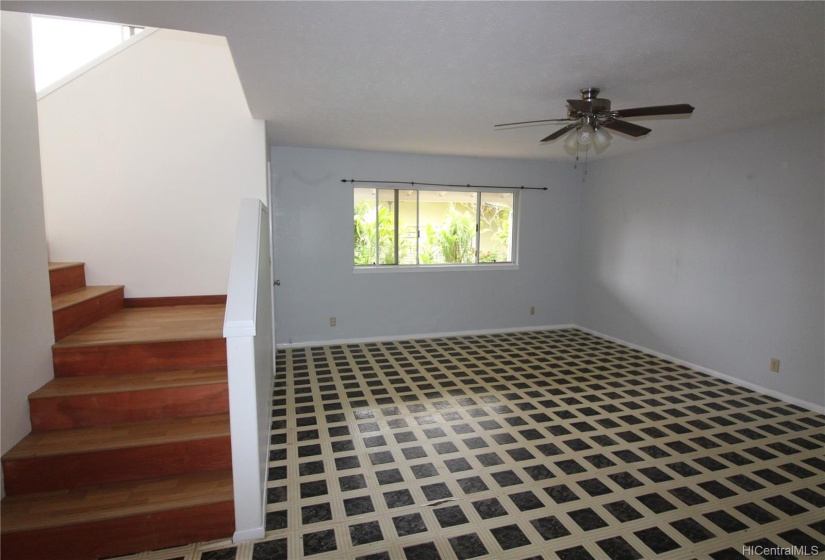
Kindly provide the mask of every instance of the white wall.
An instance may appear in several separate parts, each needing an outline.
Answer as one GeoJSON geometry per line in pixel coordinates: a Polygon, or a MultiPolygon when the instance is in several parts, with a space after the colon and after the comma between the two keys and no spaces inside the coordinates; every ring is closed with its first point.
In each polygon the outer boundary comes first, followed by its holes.
{"type": "Polygon", "coordinates": [[[282,281],[275,298],[278,343],[320,341],[563,324],[573,322],[578,221],[581,181],[572,164],[295,148],[273,148],[272,171],[275,277],[282,281]],[[490,185],[549,187],[549,191],[521,191],[519,270],[480,270],[373,273],[353,273],[352,185],[339,182],[345,178],[490,185]],[[329,317],[337,317],[337,327],[329,326],[329,317]],[[529,307],[536,306],[536,315],[529,316],[529,307]]]}
{"type": "Polygon", "coordinates": [[[825,405],[825,281],[822,268],[825,255],[823,160],[825,121],[822,115],[740,131],[708,139],[601,161],[592,166],[583,196],[577,321],[584,326],[815,405],[825,405]],[[779,375],[768,371],[771,357],[782,360],[779,375]]]}
{"type": "Polygon", "coordinates": [[[123,51],[40,100],[40,129],[47,230],[52,260],[85,261],[89,284],[126,284],[126,297],[226,294],[237,210],[241,198],[266,199],[266,152],[263,122],[251,119],[225,38],[162,30],[123,51]]]}
{"type": "Polygon", "coordinates": [[[2,120],[0,189],[2,194],[0,223],[1,241],[0,309],[2,309],[0,363],[0,394],[2,398],[2,446],[0,453],[5,453],[31,430],[27,395],[53,378],[51,345],[54,341],[48,273],[48,258],[43,213],[36,105],[32,57],[30,17],[2,11],[0,18],[2,89],[0,93],[2,120]]]}

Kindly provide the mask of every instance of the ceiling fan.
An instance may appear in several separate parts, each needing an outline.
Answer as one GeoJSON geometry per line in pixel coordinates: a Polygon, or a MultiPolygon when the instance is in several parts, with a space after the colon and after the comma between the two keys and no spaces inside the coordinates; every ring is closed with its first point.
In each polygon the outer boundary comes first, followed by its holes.
{"type": "Polygon", "coordinates": [[[580,144],[587,146],[592,143],[597,150],[605,149],[612,137],[605,128],[634,137],[640,137],[650,133],[651,129],[620,119],[647,116],[662,116],[688,114],[694,112],[694,107],[688,104],[665,105],[615,110],[611,110],[611,102],[607,99],[598,98],[599,88],[590,87],[580,90],[581,99],[567,99],[567,118],[506,123],[495,125],[496,128],[547,123],[569,123],[540,141],[544,143],[558,139],[570,131],[574,131],[565,142],[566,146],[573,148],[580,144]]]}

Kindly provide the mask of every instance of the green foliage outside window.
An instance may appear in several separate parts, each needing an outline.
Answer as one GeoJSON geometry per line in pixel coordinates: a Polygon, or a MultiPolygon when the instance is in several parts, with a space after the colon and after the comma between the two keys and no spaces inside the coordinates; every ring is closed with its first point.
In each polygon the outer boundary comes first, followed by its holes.
{"type": "MultiPolygon", "coordinates": [[[[412,225],[403,226],[404,232],[396,232],[396,216],[392,208],[392,202],[380,201],[376,212],[375,199],[362,199],[354,204],[354,264],[363,266],[397,264],[395,260],[396,235],[398,235],[398,264],[462,264],[512,262],[510,255],[512,211],[512,197],[509,204],[495,199],[487,200],[482,199],[479,229],[476,229],[476,203],[444,202],[434,207],[444,209],[421,211],[420,235],[416,235],[415,216],[412,225]],[[476,261],[477,244],[480,240],[481,248],[476,261]]],[[[410,224],[407,217],[401,224],[410,224]]]]}
{"type": "Polygon", "coordinates": [[[426,239],[424,251],[432,258],[431,262],[454,264],[470,264],[474,262],[475,219],[475,214],[470,205],[450,203],[446,219],[440,224],[434,226],[428,223],[426,227],[426,239]]]}
{"type": "Polygon", "coordinates": [[[365,265],[374,264],[375,252],[374,247],[375,233],[374,206],[371,208],[367,200],[356,203],[354,210],[354,265],[365,265]]]}
{"type": "MultiPolygon", "coordinates": [[[[361,201],[355,205],[354,214],[354,265],[375,265],[376,249],[376,220],[375,205],[367,201],[361,201]]],[[[391,211],[385,207],[380,207],[378,211],[378,239],[380,259],[379,264],[394,264],[394,225],[391,211]]]]}
{"type": "Polygon", "coordinates": [[[481,234],[490,233],[491,240],[494,244],[493,249],[482,250],[479,255],[479,262],[489,263],[500,262],[507,262],[508,260],[506,249],[508,247],[511,237],[510,219],[511,215],[511,210],[509,206],[500,204],[483,203],[480,214],[482,226],[481,234]]]}

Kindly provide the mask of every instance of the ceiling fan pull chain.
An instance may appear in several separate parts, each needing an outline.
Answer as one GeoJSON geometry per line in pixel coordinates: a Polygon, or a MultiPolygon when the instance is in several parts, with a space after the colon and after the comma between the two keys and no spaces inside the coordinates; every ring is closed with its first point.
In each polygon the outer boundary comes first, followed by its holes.
{"type": "Polygon", "coordinates": [[[576,143],[576,159],[574,163],[574,169],[577,169],[579,158],[579,147],[580,145],[578,141],[576,143]]]}

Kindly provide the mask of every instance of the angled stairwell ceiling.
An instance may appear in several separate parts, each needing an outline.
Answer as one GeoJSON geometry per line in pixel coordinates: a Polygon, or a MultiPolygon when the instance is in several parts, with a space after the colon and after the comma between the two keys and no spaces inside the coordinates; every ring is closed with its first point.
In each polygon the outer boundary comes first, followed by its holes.
{"type": "Polygon", "coordinates": [[[226,36],[253,116],[265,120],[272,145],[536,159],[569,159],[560,142],[541,146],[538,141],[554,127],[525,127],[512,130],[493,130],[494,123],[564,117],[565,100],[578,97],[579,88],[595,86],[618,108],[689,102],[697,109],[690,117],[656,121],[653,133],[642,139],[618,138],[600,158],[680,142],[782,119],[822,112],[825,93],[825,5],[821,2],[312,2],[46,2],[3,1],[3,9],[178,29],[226,36]]]}

